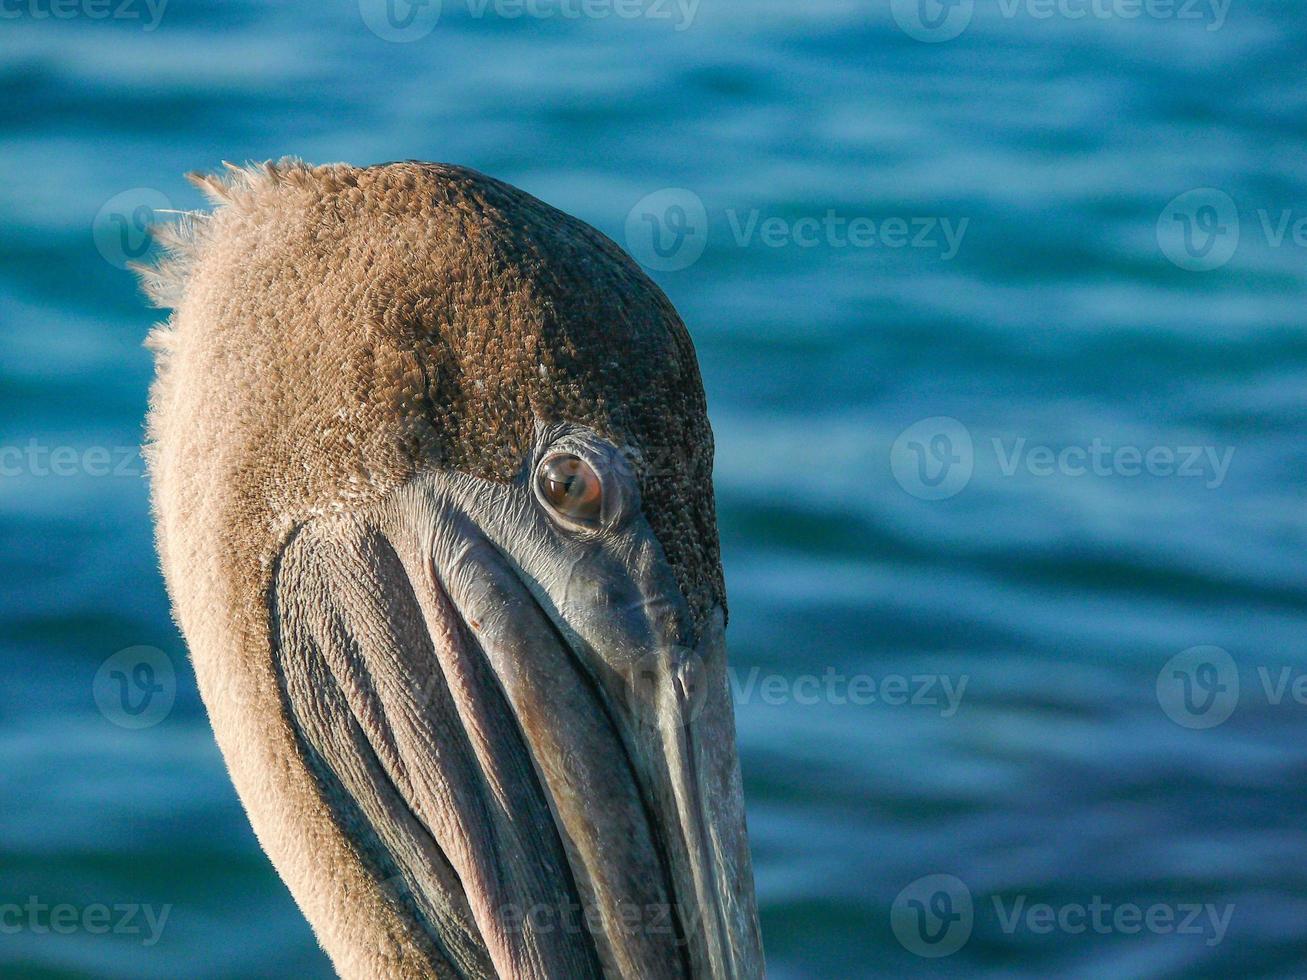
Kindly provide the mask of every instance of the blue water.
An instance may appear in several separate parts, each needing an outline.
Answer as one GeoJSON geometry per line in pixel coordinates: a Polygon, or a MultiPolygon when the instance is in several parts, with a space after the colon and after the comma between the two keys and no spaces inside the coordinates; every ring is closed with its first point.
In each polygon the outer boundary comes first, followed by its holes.
{"type": "MultiPolygon", "coordinates": [[[[417,158],[464,163],[517,184],[641,251],[642,198],[702,205],[705,234],[654,275],[683,313],[698,346],[718,442],[717,480],[744,772],[765,944],[774,978],[928,975],[1287,976],[1307,972],[1307,713],[1291,684],[1307,670],[1307,511],[1304,507],[1307,241],[1292,228],[1307,212],[1307,12],[1300,4],[1236,0],[1218,23],[1207,3],[1177,15],[1066,16],[1074,9],[980,0],[960,37],[928,44],[899,26],[911,4],[705,0],[686,16],[547,18],[449,0],[425,37],[393,44],[368,28],[356,3],[171,2],[151,30],[142,19],[50,18],[24,0],[0,30],[0,556],[0,975],[26,978],[329,977],[329,964],[251,834],[213,744],[153,557],[146,488],[136,456],[152,364],[141,342],[155,317],[116,260],[138,203],[199,207],[183,171],[295,154],[317,162],[417,158]],[[103,699],[106,658],[144,645],[160,678],[175,670],[175,702],[154,725],[130,729],[103,699]],[[139,925],[93,931],[82,916],[91,905],[169,909],[157,939],[139,925]],[[904,244],[885,219],[938,219],[963,232],[958,248],[904,244]],[[32,901],[72,907],[82,925],[57,935],[39,913],[3,909],[32,901]],[[1190,905],[1204,911],[1190,929],[1130,927],[1129,908],[1183,920],[1190,905]],[[828,214],[886,234],[855,245],[821,225],[828,214]],[[896,924],[953,930],[921,957],[896,924]],[[1106,903],[1108,926],[1075,929],[1074,910],[1106,903]],[[1023,910],[1043,903],[1066,923],[1045,930],[1023,910]],[[913,898],[958,920],[902,917],[913,898]],[[45,451],[67,446],[59,476],[45,451]],[[919,878],[952,875],[943,891],[919,878]]],[[[669,236],[683,212],[653,211],[669,236]]]]}

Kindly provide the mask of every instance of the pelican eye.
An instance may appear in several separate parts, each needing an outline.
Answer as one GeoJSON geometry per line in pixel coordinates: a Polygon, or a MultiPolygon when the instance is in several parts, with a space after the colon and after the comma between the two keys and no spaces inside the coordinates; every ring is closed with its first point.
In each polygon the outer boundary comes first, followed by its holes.
{"type": "Polygon", "coordinates": [[[592,466],[576,454],[560,453],[546,459],[540,466],[537,477],[540,495],[548,505],[565,518],[588,523],[598,522],[602,514],[603,488],[600,479],[592,466]]]}

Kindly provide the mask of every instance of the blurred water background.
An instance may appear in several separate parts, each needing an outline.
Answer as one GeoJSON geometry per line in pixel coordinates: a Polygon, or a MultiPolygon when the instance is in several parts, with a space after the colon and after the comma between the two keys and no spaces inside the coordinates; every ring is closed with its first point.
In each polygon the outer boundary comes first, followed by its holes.
{"type": "Polygon", "coordinates": [[[201,206],[183,171],[295,154],[316,162],[417,158],[463,163],[510,181],[602,229],[644,261],[685,317],[699,349],[718,443],[717,478],[743,763],[766,949],[776,979],[922,975],[1285,976],[1307,973],[1307,710],[1293,693],[1307,666],[1304,481],[1307,247],[1307,8],[1272,0],[887,2],[734,0],[594,4],[465,0],[421,7],[372,3],[126,2],[8,0],[0,20],[0,431],[0,904],[69,904],[83,926],[56,933],[38,909],[0,917],[0,976],[23,978],[327,977],[331,970],[246,823],[209,732],[155,562],[138,446],[152,363],[141,342],[155,318],[120,263],[146,248],[138,230],[153,208],[201,206]],[[114,706],[121,678],[167,687],[143,716],[114,706]],[[114,915],[107,935],[79,917],[99,903],[114,915]],[[1025,911],[1042,903],[1057,917],[1049,930],[1025,911]],[[115,906],[142,905],[134,930],[115,906]]]}

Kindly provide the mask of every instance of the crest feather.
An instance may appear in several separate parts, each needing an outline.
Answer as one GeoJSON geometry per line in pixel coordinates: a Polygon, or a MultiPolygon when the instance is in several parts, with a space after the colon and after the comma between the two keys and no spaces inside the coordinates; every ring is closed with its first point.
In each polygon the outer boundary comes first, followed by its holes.
{"type": "Polygon", "coordinates": [[[192,172],[186,175],[188,181],[201,190],[213,205],[216,211],[159,212],[179,216],[176,220],[159,222],[150,227],[151,235],[162,248],[161,254],[152,262],[130,264],[138,275],[143,289],[153,306],[176,309],[181,300],[191,273],[205,245],[207,229],[213,216],[224,208],[239,209],[246,200],[280,183],[287,182],[299,183],[312,169],[302,161],[291,156],[279,160],[241,166],[224,161],[225,172],[213,173],[192,172]]]}

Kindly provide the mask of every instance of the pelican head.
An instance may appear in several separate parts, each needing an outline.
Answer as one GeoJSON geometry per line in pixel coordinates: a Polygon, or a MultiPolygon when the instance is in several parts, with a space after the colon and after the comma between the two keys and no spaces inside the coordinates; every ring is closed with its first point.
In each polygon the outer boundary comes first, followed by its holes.
{"type": "Polygon", "coordinates": [[[669,301],[614,243],[590,227],[503,183],[457,167],[414,162],[362,168],[281,162],[194,179],[217,205],[164,231],[166,257],[142,273],[151,298],[174,311],[150,338],[158,359],[148,429],[153,502],[164,573],[219,745],[256,833],[341,974],[348,977],[579,978],[755,978],[763,969],[723,640],[725,606],[711,480],[712,441],[693,345],[669,301]]]}

